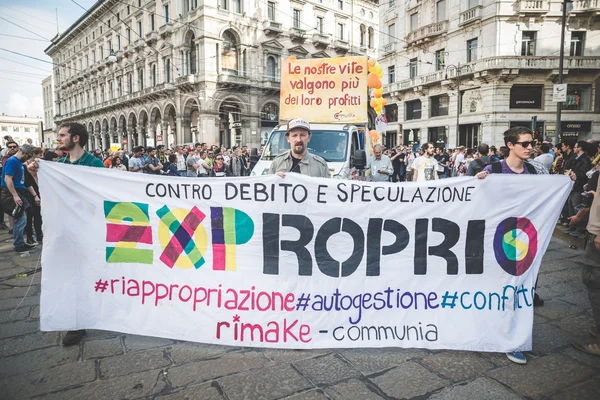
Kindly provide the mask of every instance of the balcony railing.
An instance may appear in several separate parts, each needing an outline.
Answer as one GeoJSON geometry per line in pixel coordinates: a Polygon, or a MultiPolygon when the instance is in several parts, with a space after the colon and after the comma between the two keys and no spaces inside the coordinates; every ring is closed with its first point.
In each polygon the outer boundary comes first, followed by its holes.
{"type": "Polygon", "coordinates": [[[266,21],[264,30],[266,34],[269,34],[273,33],[275,34],[279,34],[283,32],[281,23],[273,21],[266,21]]]}
{"type": "Polygon", "coordinates": [[[247,86],[252,84],[252,82],[248,77],[236,75],[226,74],[219,74],[218,77],[218,83],[228,85],[247,86]]]}
{"type": "Polygon", "coordinates": [[[392,53],[396,51],[396,43],[395,41],[384,45],[383,50],[383,54],[386,55],[390,53],[392,53]]]}
{"type": "Polygon", "coordinates": [[[459,25],[462,26],[481,19],[481,14],[482,6],[479,5],[461,13],[460,16],[459,25]]]}
{"type": "Polygon", "coordinates": [[[549,10],[549,0],[521,0],[518,4],[518,10],[520,14],[538,14],[547,13],[549,10]]]}
{"type": "Polygon", "coordinates": [[[328,46],[331,42],[331,37],[328,35],[323,34],[319,33],[315,33],[312,38],[313,44],[316,46],[328,46]]]}
{"type": "Polygon", "coordinates": [[[296,28],[291,28],[289,34],[291,39],[294,40],[301,40],[305,39],[305,37],[306,31],[302,29],[296,28]]]}
{"type": "Polygon", "coordinates": [[[348,42],[344,40],[335,40],[334,45],[334,47],[337,51],[344,52],[348,51],[350,48],[350,46],[348,42]]]}
{"type": "Polygon", "coordinates": [[[576,12],[580,12],[591,11],[600,12],[600,0],[574,0],[573,3],[573,9],[572,11],[576,12]]]}
{"type": "MultiPolygon", "coordinates": [[[[499,56],[482,59],[466,65],[462,73],[464,76],[469,70],[468,74],[490,70],[508,70],[513,69],[518,70],[522,69],[537,70],[557,70],[559,66],[559,57],[527,57],[505,56],[499,56]]],[[[443,70],[419,76],[418,78],[407,79],[387,85],[383,91],[387,93],[402,90],[406,90],[418,86],[426,86],[435,84],[445,79],[446,75],[450,78],[456,78],[456,70],[454,68],[447,70],[443,70]]],[[[583,69],[596,70],[600,71],[600,57],[565,57],[564,64],[564,69],[583,69]]]]}
{"type": "Polygon", "coordinates": [[[418,41],[423,40],[443,34],[448,31],[448,21],[447,20],[435,23],[424,26],[425,27],[418,28],[412,31],[407,35],[405,39],[408,44],[418,41]]]}

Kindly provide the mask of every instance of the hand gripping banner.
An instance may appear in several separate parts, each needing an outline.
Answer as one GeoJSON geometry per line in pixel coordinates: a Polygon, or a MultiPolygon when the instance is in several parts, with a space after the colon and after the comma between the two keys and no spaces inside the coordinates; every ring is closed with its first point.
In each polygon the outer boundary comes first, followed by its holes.
{"type": "Polygon", "coordinates": [[[42,162],[39,170],[44,234],[41,316],[41,330],[99,329],[225,345],[284,348],[388,347],[392,346],[501,352],[531,349],[534,283],[561,208],[573,184],[564,176],[491,175],[484,179],[458,178],[422,183],[389,184],[312,178],[290,173],[283,179],[277,176],[222,179],[165,177],[42,162]]]}

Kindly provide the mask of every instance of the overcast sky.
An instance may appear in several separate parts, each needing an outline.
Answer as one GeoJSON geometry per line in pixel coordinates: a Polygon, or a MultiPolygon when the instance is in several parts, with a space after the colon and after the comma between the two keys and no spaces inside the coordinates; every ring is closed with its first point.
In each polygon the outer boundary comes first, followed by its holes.
{"type": "MultiPolygon", "coordinates": [[[[57,32],[56,19],[56,10],[58,10],[58,19],[59,29],[62,33],[85,12],[71,0],[0,0],[0,50],[0,103],[0,113],[13,116],[43,116],[43,107],[41,81],[52,74],[52,61],[44,52],[57,32]],[[47,61],[43,62],[5,51],[10,50],[47,61]]],[[[97,0],[74,0],[86,9],[90,8],[97,0]]]]}

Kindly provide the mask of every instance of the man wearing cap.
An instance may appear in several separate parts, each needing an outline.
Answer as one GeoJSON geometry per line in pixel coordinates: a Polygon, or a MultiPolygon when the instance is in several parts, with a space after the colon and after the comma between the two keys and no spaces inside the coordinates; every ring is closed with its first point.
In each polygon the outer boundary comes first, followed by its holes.
{"type": "Polygon", "coordinates": [[[27,189],[24,183],[24,168],[23,163],[35,155],[35,148],[31,145],[24,143],[14,155],[7,159],[2,169],[1,186],[1,200],[4,212],[13,216],[13,240],[14,250],[19,253],[27,251],[34,247],[25,243],[23,235],[27,220],[27,215],[25,211],[29,206],[27,189]]]}
{"type": "Polygon", "coordinates": [[[286,172],[294,172],[309,176],[326,178],[330,176],[328,166],[325,160],[321,157],[310,154],[307,147],[311,136],[310,126],[307,120],[296,118],[288,121],[286,136],[291,149],[276,157],[272,162],[269,173],[284,177],[286,172]]]}

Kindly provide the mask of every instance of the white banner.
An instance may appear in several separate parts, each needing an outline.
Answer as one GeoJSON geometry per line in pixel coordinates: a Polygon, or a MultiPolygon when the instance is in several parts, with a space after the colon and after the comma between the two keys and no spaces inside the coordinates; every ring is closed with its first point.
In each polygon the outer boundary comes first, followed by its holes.
{"type": "Polygon", "coordinates": [[[310,178],[298,175],[222,179],[165,177],[43,162],[40,168],[44,238],[42,261],[41,330],[99,329],[225,345],[286,348],[411,347],[505,352],[531,349],[533,314],[533,290],[540,263],[571,185],[567,176],[490,176],[485,179],[459,178],[422,183],[392,184],[310,178]]]}

